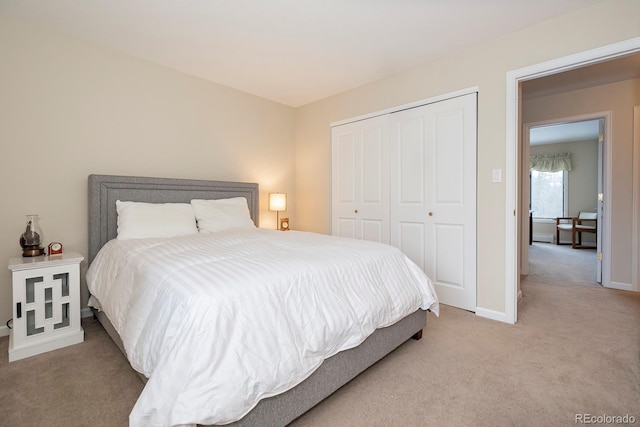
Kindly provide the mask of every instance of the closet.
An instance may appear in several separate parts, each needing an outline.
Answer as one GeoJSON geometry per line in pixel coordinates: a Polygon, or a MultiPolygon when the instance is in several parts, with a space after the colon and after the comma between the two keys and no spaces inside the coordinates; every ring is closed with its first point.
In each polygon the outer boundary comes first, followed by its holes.
{"type": "Polygon", "coordinates": [[[331,230],[334,235],[387,243],[397,247],[426,272],[434,282],[441,303],[475,311],[476,305],[476,193],[477,93],[465,95],[390,112],[373,117],[333,126],[331,130],[331,230]]]}

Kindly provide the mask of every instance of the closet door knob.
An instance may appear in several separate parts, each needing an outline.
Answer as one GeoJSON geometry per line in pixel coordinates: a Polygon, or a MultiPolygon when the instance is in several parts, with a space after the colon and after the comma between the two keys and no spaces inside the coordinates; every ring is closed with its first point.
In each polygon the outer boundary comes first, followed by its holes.
{"type": "Polygon", "coordinates": [[[430,216],[433,216],[433,212],[429,211],[431,212],[428,212],[429,217],[430,216]]]}
{"type": "Polygon", "coordinates": [[[355,211],[354,209],[354,213],[357,214],[358,212],[357,208],[355,211]]]}

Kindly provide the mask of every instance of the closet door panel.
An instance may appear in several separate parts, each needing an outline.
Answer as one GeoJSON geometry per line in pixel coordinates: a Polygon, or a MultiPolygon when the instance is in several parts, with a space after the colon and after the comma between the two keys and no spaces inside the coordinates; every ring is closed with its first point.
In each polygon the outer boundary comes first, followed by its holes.
{"type": "MultiPolygon", "coordinates": [[[[432,245],[430,252],[435,254],[428,264],[439,291],[443,296],[445,301],[455,301],[454,305],[459,306],[466,303],[458,294],[465,295],[465,265],[467,255],[465,251],[465,181],[467,173],[465,162],[464,110],[458,106],[449,108],[434,105],[432,113],[429,139],[432,143],[430,147],[430,161],[429,166],[433,172],[433,190],[428,196],[428,204],[433,216],[433,225],[428,232],[428,240],[432,245]],[[464,301],[459,305],[458,300],[464,301]]],[[[463,306],[467,309],[475,310],[475,299],[473,305],[463,306]]]]}
{"type": "Polygon", "coordinates": [[[388,115],[365,120],[359,123],[361,130],[360,180],[361,184],[361,201],[358,208],[357,216],[360,227],[358,238],[368,240],[385,243],[389,243],[389,205],[388,196],[389,192],[388,173],[389,168],[388,161],[388,115]]]}
{"type": "Polygon", "coordinates": [[[431,223],[428,228],[427,241],[433,242],[433,255],[428,261],[428,269],[433,272],[433,277],[440,300],[444,303],[471,311],[476,310],[476,170],[476,147],[477,139],[476,98],[475,94],[461,97],[430,105],[430,128],[428,132],[429,161],[428,166],[434,173],[427,200],[431,223]]]}
{"type": "Polygon", "coordinates": [[[387,243],[389,239],[388,162],[388,116],[381,116],[332,128],[332,234],[387,243]]]}
{"type": "Polygon", "coordinates": [[[475,311],[476,304],[476,95],[472,94],[410,109],[391,114],[390,124],[391,132],[390,150],[391,166],[390,174],[391,184],[391,231],[390,242],[404,251],[411,249],[406,254],[425,270],[434,282],[441,303],[475,311]],[[422,235],[408,237],[399,224],[423,224],[422,235]],[[424,247],[422,252],[414,248],[422,240],[424,247]],[[408,238],[417,243],[407,244],[408,238]]]}
{"type": "Polygon", "coordinates": [[[390,125],[391,130],[390,151],[390,196],[391,228],[390,243],[401,250],[414,262],[429,274],[427,260],[427,212],[426,201],[427,193],[426,186],[428,182],[426,176],[429,172],[427,168],[426,118],[419,109],[414,108],[397,113],[391,114],[390,125]]]}
{"type": "Polygon", "coordinates": [[[346,127],[332,129],[332,140],[331,149],[332,161],[331,192],[332,196],[331,203],[331,233],[338,236],[355,238],[357,234],[356,218],[354,213],[358,205],[358,165],[357,158],[360,144],[357,129],[346,127]]]}

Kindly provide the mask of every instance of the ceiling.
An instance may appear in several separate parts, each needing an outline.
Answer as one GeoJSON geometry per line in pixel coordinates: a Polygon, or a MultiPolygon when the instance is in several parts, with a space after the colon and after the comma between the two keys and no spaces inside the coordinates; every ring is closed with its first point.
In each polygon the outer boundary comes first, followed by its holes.
{"type": "Polygon", "coordinates": [[[295,107],[369,83],[420,65],[443,55],[448,51],[485,41],[598,2],[598,0],[266,0],[210,0],[206,1],[146,0],[0,0],[0,15],[32,23],[224,85],[295,107]]]}
{"type": "Polygon", "coordinates": [[[567,142],[588,141],[598,140],[599,131],[599,120],[592,120],[558,124],[535,127],[530,129],[529,138],[530,145],[538,145],[567,142]]]}

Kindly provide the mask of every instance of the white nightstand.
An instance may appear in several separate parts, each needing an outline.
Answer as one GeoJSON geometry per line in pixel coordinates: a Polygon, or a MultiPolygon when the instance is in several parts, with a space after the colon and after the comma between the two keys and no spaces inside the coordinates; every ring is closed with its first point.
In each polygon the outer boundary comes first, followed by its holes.
{"type": "Polygon", "coordinates": [[[84,258],[77,252],[66,252],[59,255],[31,257],[18,257],[10,258],[8,267],[12,272],[13,296],[13,326],[10,332],[9,351],[9,362],[82,342],[84,338],[84,332],[80,323],[80,276],[79,267],[84,258]]]}

